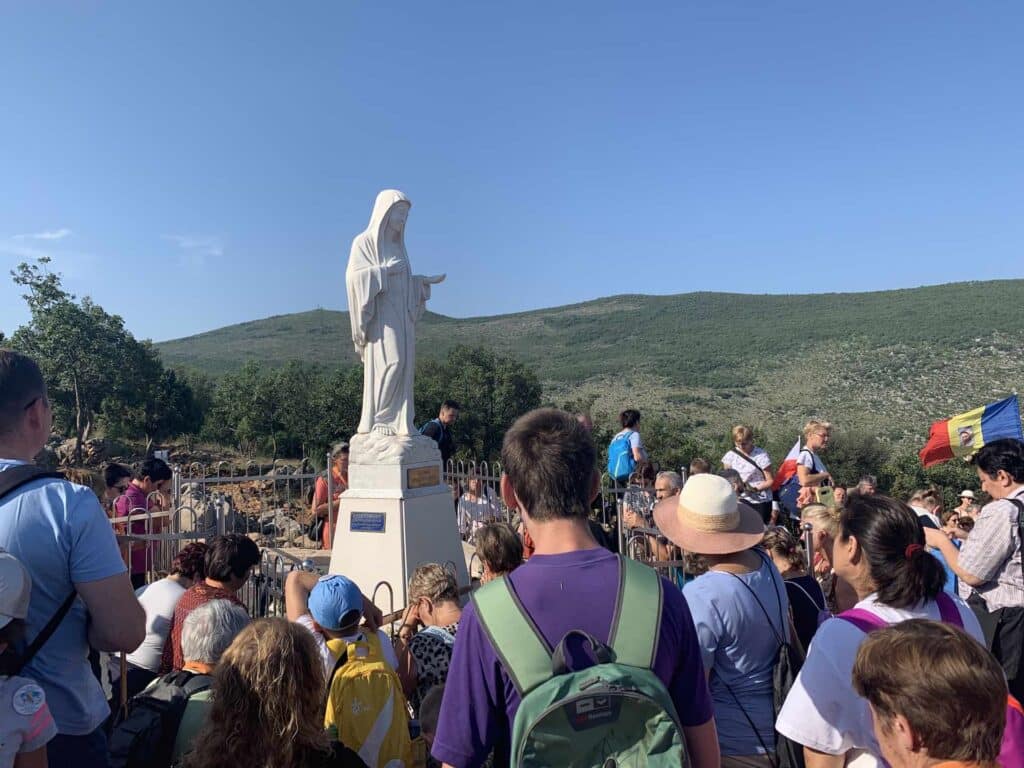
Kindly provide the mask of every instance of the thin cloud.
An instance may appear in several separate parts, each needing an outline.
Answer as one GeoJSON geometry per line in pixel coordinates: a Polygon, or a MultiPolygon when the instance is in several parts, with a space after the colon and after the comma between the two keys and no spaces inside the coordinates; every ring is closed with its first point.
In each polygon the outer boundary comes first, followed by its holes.
{"type": "Polygon", "coordinates": [[[224,254],[224,246],[220,237],[208,235],[184,235],[170,234],[162,236],[164,239],[175,244],[187,256],[197,263],[202,263],[208,257],[218,258],[224,254]]]}
{"type": "Polygon", "coordinates": [[[52,241],[61,240],[71,235],[72,231],[67,228],[60,228],[55,230],[15,235],[12,239],[19,240],[37,240],[52,241]]]}

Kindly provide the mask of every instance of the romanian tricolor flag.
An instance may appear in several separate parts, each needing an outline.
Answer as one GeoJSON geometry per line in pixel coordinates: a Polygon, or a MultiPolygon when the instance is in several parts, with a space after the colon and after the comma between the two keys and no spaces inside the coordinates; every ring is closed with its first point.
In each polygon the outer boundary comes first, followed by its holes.
{"type": "Polygon", "coordinates": [[[928,441],[918,455],[924,467],[929,467],[956,457],[969,457],[987,443],[1003,438],[1013,438],[1024,441],[1017,395],[932,424],[928,441]]]}

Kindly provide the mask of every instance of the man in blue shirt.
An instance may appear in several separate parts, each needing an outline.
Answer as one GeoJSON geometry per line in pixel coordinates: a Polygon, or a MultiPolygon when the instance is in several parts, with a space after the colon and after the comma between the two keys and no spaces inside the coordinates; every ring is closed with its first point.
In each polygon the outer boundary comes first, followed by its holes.
{"type": "MultiPolygon", "coordinates": [[[[48,745],[49,766],[107,767],[107,747],[102,725],[110,712],[101,686],[92,673],[88,659],[89,647],[112,652],[134,650],[145,637],[145,614],[133,592],[126,567],[120,555],[113,530],[94,493],[88,488],[52,478],[40,478],[21,486],[0,500],[0,547],[17,557],[29,569],[33,585],[27,620],[27,639],[33,640],[74,590],[79,596],[52,635],[24,671],[43,687],[59,734],[48,745]]],[[[30,357],[0,348],[0,473],[32,462],[50,436],[52,413],[40,369],[30,357]]]]}

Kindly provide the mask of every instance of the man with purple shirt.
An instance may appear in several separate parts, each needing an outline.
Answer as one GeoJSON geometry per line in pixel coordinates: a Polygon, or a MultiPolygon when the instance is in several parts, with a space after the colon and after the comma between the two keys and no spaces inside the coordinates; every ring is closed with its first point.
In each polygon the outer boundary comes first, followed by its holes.
{"type": "MultiPolygon", "coordinates": [[[[588,507],[598,491],[600,476],[596,468],[596,450],[589,434],[570,413],[542,408],[520,418],[505,435],[502,456],[505,472],[500,483],[503,499],[509,508],[518,508],[536,548],[530,560],[507,577],[515,594],[551,648],[570,630],[581,630],[607,643],[617,597],[620,563],[617,556],[599,547],[588,527],[588,507]]],[[[508,765],[512,724],[521,700],[470,603],[463,612],[451,662],[432,753],[435,758],[454,768],[469,768],[481,765],[493,749],[496,766],[508,765]]],[[[662,616],[653,671],[663,681],[675,705],[694,768],[719,768],[719,753],[712,708],[697,638],[685,599],[680,591],[664,580],[662,616]]],[[[574,669],[587,665],[582,647],[570,648],[574,669]]]]}
{"type": "MultiPolygon", "coordinates": [[[[160,459],[150,457],[143,462],[124,494],[117,498],[114,505],[115,517],[126,517],[130,515],[140,515],[150,509],[149,497],[152,493],[164,490],[172,479],[172,472],[168,465],[160,459]]],[[[137,589],[144,585],[149,557],[152,552],[152,542],[131,542],[130,571],[132,587],[137,589]]],[[[159,533],[163,527],[163,517],[152,520],[151,530],[147,530],[147,520],[141,519],[130,522],[128,530],[130,534],[159,533]]]]}

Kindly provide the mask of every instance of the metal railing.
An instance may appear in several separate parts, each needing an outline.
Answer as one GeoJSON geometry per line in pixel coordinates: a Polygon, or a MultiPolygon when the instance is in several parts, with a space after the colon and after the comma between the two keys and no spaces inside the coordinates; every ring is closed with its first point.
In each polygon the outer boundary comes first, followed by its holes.
{"type": "MultiPolygon", "coordinates": [[[[216,535],[235,532],[250,536],[264,549],[260,563],[239,595],[253,616],[282,615],[284,611],[284,583],[288,573],[304,566],[301,553],[292,556],[287,550],[315,549],[319,544],[306,534],[312,517],[311,495],[319,476],[327,483],[327,499],[333,499],[335,490],[332,472],[314,473],[307,459],[296,463],[275,462],[261,464],[231,465],[224,461],[211,465],[194,463],[174,467],[169,503],[161,498],[167,508],[131,509],[128,515],[112,518],[112,525],[123,530],[122,544],[130,547],[126,560],[141,547],[145,552],[145,569],[148,582],[164,577],[181,548],[194,541],[204,541],[216,535]]],[[[591,509],[591,520],[602,528],[614,548],[627,556],[647,564],[680,583],[687,564],[684,554],[662,537],[650,520],[630,530],[623,524],[624,499],[629,489],[604,475],[591,509]]],[[[443,478],[452,490],[453,515],[465,540],[472,542],[474,527],[487,519],[500,520],[515,526],[519,523],[517,510],[508,508],[500,494],[501,463],[448,461],[443,478]],[[471,481],[479,481],[475,500],[466,494],[471,481]]],[[[336,511],[332,503],[326,523],[333,527],[336,511]]],[[[380,591],[392,585],[379,584],[380,591]]]]}

